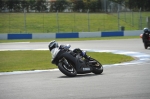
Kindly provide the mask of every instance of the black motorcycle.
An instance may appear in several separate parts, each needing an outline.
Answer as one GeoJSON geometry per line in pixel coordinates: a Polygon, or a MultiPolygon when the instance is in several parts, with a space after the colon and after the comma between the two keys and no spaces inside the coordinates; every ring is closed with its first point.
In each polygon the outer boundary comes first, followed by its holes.
{"type": "Polygon", "coordinates": [[[91,72],[95,74],[101,74],[103,72],[103,68],[102,64],[95,59],[90,57],[91,58],[86,59],[81,56],[80,53],[72,54],[73,53],[69,50],[59,49],[57,48],[53,50],[53,54],[52,57],[53,55],[52,64],[53,64],[57,65],[60,71],[67,76],[72,77],[76,76],[78,74],[91,73],[91,72]]]}
{"type": "Polygon", "coordinates": [[[147,38],[146,36],[146,40],[144,37],[143,39],[143,34],[140,34],[140,36],[142,39],[144,46],[145,49],[149,49],[147,48],[150,47],[150,33],[147,38]]]}

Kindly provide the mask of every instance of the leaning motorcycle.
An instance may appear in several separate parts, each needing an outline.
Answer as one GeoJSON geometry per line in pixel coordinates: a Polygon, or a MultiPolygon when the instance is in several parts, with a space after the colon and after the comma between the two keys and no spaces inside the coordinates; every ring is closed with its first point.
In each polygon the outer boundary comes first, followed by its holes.
{"type": "Polygon", "coordinates": [[[68,48],[68,50],[64,49],[54,48],[51,53],[52,53],[52,64],[55,64],[61,72],[67,76],[71,77],[75,77],[77,74],[92,73],[97,74],[101,74],[103,72],[103,68],[102,64],[95,59],[90,57],[91,58],[86,59],[81,56],[80,53],[76,53],[76,55],[75,55],[72,53],[71,52],[68,48]]]}
{"type": "Polygon", "coordinates": [[[140,34],[140,39],[141,37],[144,45],[145,50],[146,48],[147,50],[149,46],[150,48],[150,34],[148,40],[145,42],[143,39],[143,34],[140,34]]]}

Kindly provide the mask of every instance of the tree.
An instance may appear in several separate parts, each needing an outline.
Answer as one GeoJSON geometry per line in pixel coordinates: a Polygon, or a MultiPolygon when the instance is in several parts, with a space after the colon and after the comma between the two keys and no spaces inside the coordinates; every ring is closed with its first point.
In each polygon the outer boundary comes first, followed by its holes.
{"type": "Polygon", "coordinates": [[[66,0],[55,0],[57,1],[53,2],[53,6],[52,4],[53,7],[53,10],[61,12],[67,7],[68,3],[66,0]]]}
{"type": "Polygon", "coordinates": [[[140,9],[140,8],[144,11],[150,11],[150,4],[149,0],[110,0],[112,1],[120,4],[124,2],[126,7],[130,8],[131,9],[136,10],[136,11],[140,9]]]}
{"type": "Polygon", "coordinates": [[[30,7],[30,9],[35,10],[36,2],[36,0],[31,0],[29,1],[30,7]]]}
{"type": "Polygon", "coordinates": [[[9,12],[12,12],[13,8],[15,4],[15,0],[8,0],[7,3],[9,10],[9,12]]]}
{"type": "Polygon", "coordinates": [[[90,11],[92,12],[96,12],[96,11],[98,8],[97,1],[95,0],[96,1],[91,1],[89,5],[90,11]]]}
{"type": "MultiPolygon", "coordinates": [[[[121,4],[127,1],[125,0],[109,0],[116,3],[121,4]]],[[[131,0],[133,1],[135,0],[131,0]]]]}
{"type": "Polygon", "coordinates": [[[150,11],[150,0],[145,0],[145,5],[144,3],[145,11],[150,11]]]}
{"type": "MultiPolygon", "coordinates": [[[[22,0],[24,1],[21,1],[21,5],[23,12],[25,8],[28,9],[28,6],[29,6],[26,0],[22,0]]],[[[26,11],[29,12],[28,10],[26,11]]]]}
{"type": "Polygon", "coordinates": [[[0,0],[0,11],[3,9],[4,5],[4,0],[0,0]]]}
{"type": "Polygon", "coordinates": [[[102,4],[101,0],[97,0],[97,10],[100,11],[102,10],[102,4]]]}
{"type": "Polygon", "coordinates": [[[35,6],[37,7],[35,7],[38,12],[41,12],[44,8],[44,0],[37,0],[35,6]]]}
{"type": "Polygon", "coordinates": [[[20,4],[20,0],[15,0],[14,3],[14,7],[13,7],[15,12],[19,12],[21,8],[20,4]]]}
{"type": "Polygon", "coordinates": [[[74,2],[74,11],[75,11],[79,12],[80,10],[84,11],[85,8],[83,0],[77,0],[75,1],[74,2]]]}
{"type": "Polygon", "coordinates": [[[85,9],[89,10],[88,9],[92,12],[96,12],[101,10],[102,8],[101,4],[102,6],[102,2],[101,1],[103,0],[84,0],[85,8],[85,9]]]}

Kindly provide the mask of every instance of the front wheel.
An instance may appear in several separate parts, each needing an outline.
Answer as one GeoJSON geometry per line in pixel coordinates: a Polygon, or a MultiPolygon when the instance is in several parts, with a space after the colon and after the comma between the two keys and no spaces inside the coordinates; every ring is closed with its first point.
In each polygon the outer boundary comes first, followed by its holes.
{"type": "Polygon", "coordinates": [[[92,65],[93,69],[93,73],[97,74],[101,74],[103,72],[103,68],[102,64],[95,59],[91,58],[93,59],[90,60],[95,61],[92,65]]]}
{"type": "Polygon", "coordinates": [[[62,60],[64,61],[59,62],[58,67],[61,72],[67,76],[71,77],[75,77],[77,74],[77,73],[74,67],[73,68],[73,63],[70,62],[65,59],[62,60]]]}

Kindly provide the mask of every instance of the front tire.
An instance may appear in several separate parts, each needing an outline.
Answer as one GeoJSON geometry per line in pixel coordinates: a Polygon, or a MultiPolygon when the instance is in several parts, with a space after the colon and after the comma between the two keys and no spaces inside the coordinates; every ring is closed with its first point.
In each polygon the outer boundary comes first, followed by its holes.
{"type": "Polygon", "coordinates": [[[96,61],[96,63],[94,63],[92,67],[93,67],[93,73],[97,74],[101,74],[103,72],[103,68],[102,64],[95,59],[91,59],[94,61],[96,61]]]}
{"type": "Polygon", "coordinates": [[[64,74],[69,77],[74,77],[78,74],[77,73],[74,67],[73,68],[73,64],[70,62],[68,62],[68,63],[70,67],[69,67],[65,64],[62,62],[61,61],[58,65],[59,70],[64,74]]]}

